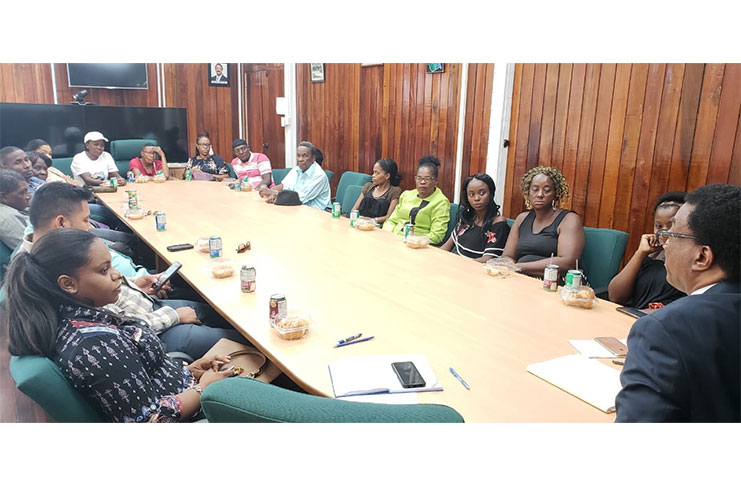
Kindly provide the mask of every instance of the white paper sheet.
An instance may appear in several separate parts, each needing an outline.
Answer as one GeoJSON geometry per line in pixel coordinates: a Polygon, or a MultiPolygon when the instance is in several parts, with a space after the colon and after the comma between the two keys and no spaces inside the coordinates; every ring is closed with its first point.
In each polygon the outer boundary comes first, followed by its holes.
{"type": "MultiPolygon", "coordinates": [[[[592,358],[615,359],[616,355],[594,340],[568,340],[569,344],[577,350],[582,355],[592,358]]],[[[627,339],[619,339],[623,344],[627,345],[627,339]]]]}
{"type": "Polygon", "coordinates": [[[329,365],[329,371],[332,382],[335,397],[342,397],[356,395],[365,395],[381,393],[407,393],[431,391],[439,391],[443,389],[423,354],[404,354],[402,355],[387,355],[353,356],[342,358],[329,365]],[[412,361],[426,383],[426,387],[416,388],[403,388],[391,366],[392,362],[412,361]]]}
{"type": "Polygon", "coordinates": [[[371,403],[390,404],[418,404],[419,401],[416,393],[379,393],[381,394],[363,395],[357,395],[337,398],[346,401],[371,403]]]}

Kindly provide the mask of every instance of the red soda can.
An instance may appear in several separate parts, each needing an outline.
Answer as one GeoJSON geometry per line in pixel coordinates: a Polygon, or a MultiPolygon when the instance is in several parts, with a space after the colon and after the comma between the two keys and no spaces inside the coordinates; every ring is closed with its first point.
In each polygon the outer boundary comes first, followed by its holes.
{"type": "Polygon", "coordinates": [[[281,319],[287,316],[287,302],[286,297],[282,294],[273,294],[270,298],[269,318],[270,322],[274,324],[281,319]]]}

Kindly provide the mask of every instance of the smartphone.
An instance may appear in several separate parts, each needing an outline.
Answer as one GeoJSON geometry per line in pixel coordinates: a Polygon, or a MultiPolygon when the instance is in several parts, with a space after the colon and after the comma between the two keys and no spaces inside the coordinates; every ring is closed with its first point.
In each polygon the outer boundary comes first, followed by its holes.
{"type": "Polygon", "coordinates": [[[612,337],[598,337],[594,340],[610,351],[618,357],[627,357],[628,347],[616,338],[612,337]]]}
{"type": "Polygon", "coordinates": [[[183,265],[179,262],[175,261],[165,272],[161,274],[157,281],[152,287],[154,291],[159,291],[164,284],[170,280],[170,279],[183,265]]]}
{"type": "Polygon", "coordinates": [[[393,362],[391,365],[399,380],[403,388],[413,388],[424,387],[426,383],[412,361],[408,361],[406,362],[393,362]]]}
{"type": "Polygon", "coordinates": [[[630,307],[617,307],[616,309],[617,311],[633,317],[637,319],[647,315],[647,314],[637,309],[630,307]]]}

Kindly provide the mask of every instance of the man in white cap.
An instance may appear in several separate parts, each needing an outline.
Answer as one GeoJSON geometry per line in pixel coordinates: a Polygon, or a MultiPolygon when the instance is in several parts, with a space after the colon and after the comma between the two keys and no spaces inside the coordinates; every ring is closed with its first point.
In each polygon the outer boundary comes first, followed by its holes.
{"type": "Polygon", "coordinates": [[[79,153],[74,156],[71,165],[71,170],[75,179],[80,182],[89,186],[98,186],[105,183],[109,179],[114,177],[117,179],[118,185],[122,186],[126,184],[126,180],[118,173],[117,167],[111,155],[104,151],[105,147],[105,143],[109,140],[104,137],[102,133],[97,131],[90,131],[84,137],[85,151],[79,153]]]}

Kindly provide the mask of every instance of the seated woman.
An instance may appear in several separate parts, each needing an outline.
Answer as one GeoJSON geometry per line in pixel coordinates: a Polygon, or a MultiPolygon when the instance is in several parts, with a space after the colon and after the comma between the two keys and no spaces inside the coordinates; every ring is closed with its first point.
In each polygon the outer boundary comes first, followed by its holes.
{"type": "Polygon", "coordinates": [[[404,191],[400,196],[398,204],[390,216],[383,225],[383,229],[402,235],[405,223],[412,223],[415,235],[428,235],[432,245],[441,243],[447,231],[447,227],[450,217],[449,211],[450,205],[449,201],[437,186],[440,162],[435,156],[424,156],[419,161],[415,179],[416,189],[404,191]]]}
{"type": "Polygon", "coordinates": [[[53,166],[51,146],[45,141],[41,139],[34,139],[27,144],[25,150],[31,160],[35,174],[43,172],[41,162],[46,163],[46,176],[42,177],[38,175],[35,176],[48,182],[64,182],[78,184],[76,181],[53,166]],[[34,153],[41,155],[41,161],[31,154],[34,153]]]}
{"type": "Polygon", "coordinates": [[[156,175],[158,171],[161,171],[165,177],[169,178],[169,171],[165,154],[159,146],[150,145],[146,145],[141,148],[140,157],[131,158],[129,165],[129,170],[133,172],[135,178],[142,175],[152,177],[156,175]]]}
{"type": "Polygon", "coordinates": [[[112,156],[107,152],[105,152],[105,143],[109,140],[104,137],[102,133],[95,131],[87,133],[84,138],[85,147],[85,151],[79,153],[74,156],[71,165],[71,169],[75,180],[82,184],[90,186],[99,186],[106,183],[110,178],[116,178],[118,185],[123,187],[126,183],[126,179],[118,173],[118,169],[112,156]]]}
{"type": "Polygon", "coordinates": [[[555,168],[538,166],[528,171],[523,177],[520,185],[525,204],[529,211],[519,214],[514,222],[502,256],[508,258],[517,264],[525,274],[535,277],[543,278],[545,266],[552,262],[559,266],[559,274],[562,279],[569,269],[575,268],[576,260],[581,256],[585,242],[585,235],[581,219],[575,212],[560,208],[570,196],[570,188],[560,171],[555,168]]]}
{"type": "Polygon", "coordinates": [[[399,186],[401,178],[397,165],[391,158],[380,159],[374,164],[372,181],[364,185],[358,198],[351,210],[358,210],[360,216],[374,218],[378,224],[382,224],[391,216],[397,205],[402,192],[399,186]]]}
{"type": "Polygon", "coordinates": [[[329,207],[331,201],[329,181],[325,172],[316,161],[317,150],[310,142],[304,141],[298,144],[297,153],[297,166],[291,169],[282,181],[282,183],[270,188],[263,187],[260,191],[260,196],[266,199],[267,203],[275,203],[280,192],[285,190],[296,192],[301,204],[323,210],[329,207]]]}
{"type": "Polygon", "coordinates": [[[15,249],[23,240],[24,232],[29,223],[29,218],[27,210],[31,197],[28,191],[28,185],[23,177],[15,171],[0,169],[0,240],[11,250],[15,249]]]}
{"type": "Polygon", "coordinates": [[[235,156],[231,163],[234,172],[240,180],[247,179],[254,189],[259,189],[262,187],[273,187],[272,172],[271,162],[265,154],[251,152],[249,145],[244,139],[238,139],[233,142],[233,152],[235,156]]]}
{"type": "Polygon", "coordinates": [[[659,243],[656,235],[661,231],[668,231],[671,227],[672,219],[685,200],[686,193],[681,191],[666,192],[657,199],[654,208],[654,233],[642,235],[639,247],[625,266],[611,281],[608,287],[609,299],[613,302],[643,310],[656,308],[670,303],[686,295],[669,284],[666,279],[665,257],[663,248],[659,243]]]}
{"type": "Polygon", "coordinates": [[[462,256],[482,262],[501,255],[507,240],[510,230],[505,217],[499,214],[499,207],[495,201],[495,185],[493,180],[488,174],[480,173],[468,177],[464,182],[461,193],[461,206],[459,210],[457,225],[448,239],[441,248],[447,251],[452,251],[462,256]]]}
{"type": "Polygon", "coordinates": [[[190,169],[194,180],[206,180],[210,181],[217,180],[219,181],[228,176],[228,169],[223,158],[216,154],[211,154],[211,145],[209,132],[202,131],[197,134],[196,143],[196,155],[188,160],[186,169],[190,169]]]}
{"type": "Polygon", "coordinates": [[[101,308],[116,301],[121,290],[120,274],[112,268],[110,254],[102,241],[86,231],[64,228],[49,233],[35,242],[31,252],[18,254],[10,264],[6,280],[10,354],[18,356],[35,355],[44,356],[54,361],[70,384],[107,420],[113,422],[146,422],[181,421],[193,418],[200,409],[200,392],[214,382],[235,374],[233,370],[217,371],[220,365],[229,361],[228,356],[211,356],[202,358],[186,367],[168,358],[163,344],[152,329],[142,321],[122,316],[101,308]]]}

